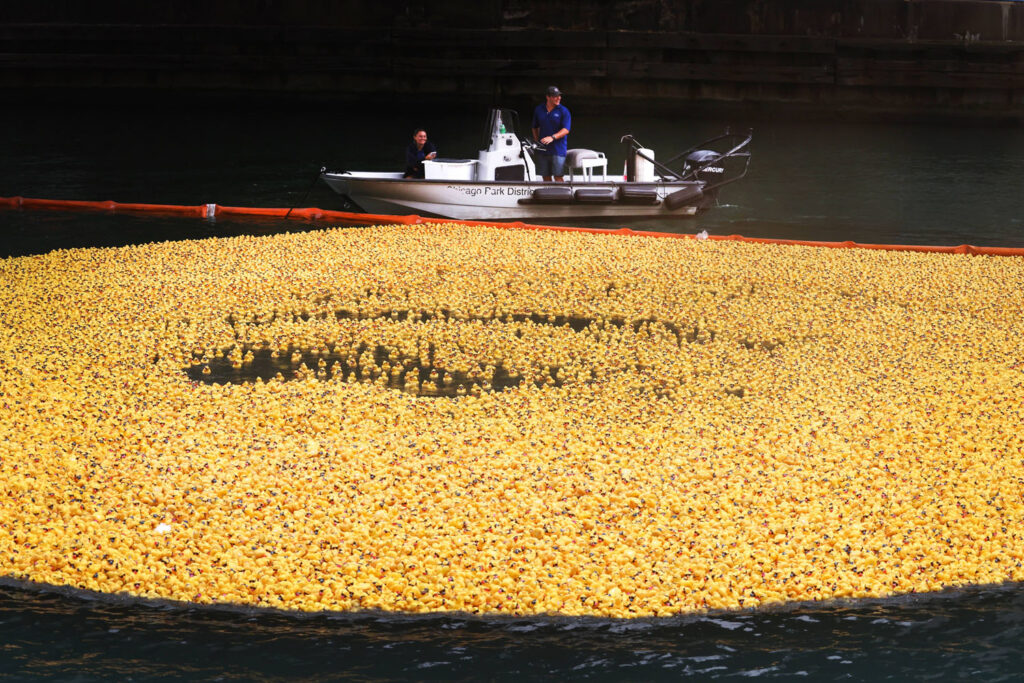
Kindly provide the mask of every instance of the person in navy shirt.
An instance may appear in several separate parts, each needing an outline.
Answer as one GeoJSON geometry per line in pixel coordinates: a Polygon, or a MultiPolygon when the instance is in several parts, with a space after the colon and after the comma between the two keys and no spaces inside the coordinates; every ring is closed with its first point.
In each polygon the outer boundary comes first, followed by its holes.
{"type": "Polygon", "coordinates": [[[413,132],[413,142],[406,148],[406,169],[404,175],[405,178],[424,178],[425,172],[423,164],[423,160],[431,160],[435,158],[437,154],[436,149],[432,143],[428,141],[426,130],[419,128],[413,132]]]}
{"type": "Polygon", "coordinates": [[[546,101],[535,108],[531,127],[534,140],[545,146],[548,150],[535,154],[536,168],[545,181],[563,181],[564,169],[567,150],[567,139],[571,126],[571,115],[568,109],[561,104],[561,91],[555,86],[549,86],[546,92],[546,101]]]}

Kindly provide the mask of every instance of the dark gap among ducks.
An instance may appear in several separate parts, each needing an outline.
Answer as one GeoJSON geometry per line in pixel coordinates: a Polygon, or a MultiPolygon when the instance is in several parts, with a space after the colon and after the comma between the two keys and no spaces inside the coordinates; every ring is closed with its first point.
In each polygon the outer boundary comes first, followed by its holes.
{"type": "MultiPolygon", "coordinates": [[[[559,365],[536,367],[526,373],[508,368],[500,361],[491,365],[482,363],[466,372],[443,367],[435,361],[435,346],[430,343],[426,354],[406,354],[398,346],[362,343],[355,347],[305,348],[292,344],[274,350],[268,344],[244,342],[236,331],[236,344],[230,353],[208,354],[195,349],[192,354],[192,365],[183,370],[192,381],[212,384],[302,380],[312,377],[323,381],[337,379],[347,382],[373,383],[391,389],[428,397],[455,397],[507,390],[531,382],[538,387],[559,387],[564,385],[559,365]]],[[[574,333],[601,335],[601,330],[631,328],[634,333],[669,335],[681,349],[684,343],[705,344],[715,341],[717,331],[696,325],[685,327],[653,317],[628,321],[621,317],[599,318],[580,316],[529,313],[461,316],[448,309],[379,309],[368,311],[357,306],[313,314],[309,312],[275,312],[268,316],[253,316],[244,320],[232,314],[225,321],[237,329],[239,324],[260,325],[270,324],[281,316],[290,317],[293,322],[326,319],[332,315],[338,320],[383,319],[399,322],[427,323],[433,319],[490,322],[523,323],[570,328],[574,333]]],[[[772,351],[776,344],[744,341],[744,347],[772,351]]],[[[730,387],[724,393],[742,397],[744,390],[730,387]]],[[[665,389],[656,387],[655,394],[669,395],[665,389]]],[[[597,381],[597,375],[592,372],[587,383],[597,381]]]]}

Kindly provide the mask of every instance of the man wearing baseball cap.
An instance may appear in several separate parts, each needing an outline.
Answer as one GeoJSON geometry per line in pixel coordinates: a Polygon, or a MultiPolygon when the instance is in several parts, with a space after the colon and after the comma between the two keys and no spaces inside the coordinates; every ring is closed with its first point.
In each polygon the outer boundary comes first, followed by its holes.
{"type": "Polygon", "coordinates": [[[571,116],[569,110],[561,104],[561,91],[555,86],[549,86],[546,91],[546,101],[535,108],[531,127],[534,140],[546,147],[546,151],[535,154],[537,172],[547,181],[563,181],[564,169],[567,150],[567,139],[571,126],[571,116]]]}

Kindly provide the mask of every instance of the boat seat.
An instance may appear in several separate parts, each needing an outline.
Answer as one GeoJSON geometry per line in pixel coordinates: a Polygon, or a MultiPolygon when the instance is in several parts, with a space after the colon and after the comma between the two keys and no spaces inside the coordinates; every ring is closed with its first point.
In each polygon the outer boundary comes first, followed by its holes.
{"type": "Polygon", "coordinates": [[[566,156],[566,165],[568,166],[571,176],[575,169],[580,169],[586,181],[592,181],[594,169],[599,168],[602,170],[601,180],[606,180],[607,174],[607,159],[604,153],[582,148],[568,150],[566,156]]]}

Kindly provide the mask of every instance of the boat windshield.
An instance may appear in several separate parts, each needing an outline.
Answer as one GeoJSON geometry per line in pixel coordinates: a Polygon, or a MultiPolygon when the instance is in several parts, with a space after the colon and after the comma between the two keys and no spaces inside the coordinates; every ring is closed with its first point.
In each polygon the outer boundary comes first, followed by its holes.
{"type": "Polygon", "coordinates": [[[514,110],[508,109],[491,109],[489,119],[484,133],[482,149],[486,149],[490,146],[491,140],[494,135],[507,133],[515,135],[518,127],[518,115],[514,110]]]}

